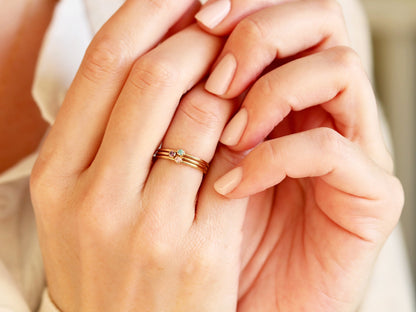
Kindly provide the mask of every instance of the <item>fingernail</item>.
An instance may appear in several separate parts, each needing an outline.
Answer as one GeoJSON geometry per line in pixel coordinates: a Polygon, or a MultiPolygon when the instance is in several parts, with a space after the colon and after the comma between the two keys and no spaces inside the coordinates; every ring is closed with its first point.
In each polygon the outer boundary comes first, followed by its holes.
{"type": "Polygon", "coordinates": [[[240,140],[247,125],[248,119],[248,113],[246,108],[241,108],[239,112],[235,115],[225,128],[220,139],[220,142],[228,146],[233,146],[237,144],[240,140]]]}
{"type": "Polygon", "coordinates": [[[227,173],[215,182],[214,187],[214,188],[219,194],[224,195],[225,195],[229,193],[235,189],[240,183],[242,179],[243,175],[243,171],[242,167],[237,167],[227,173]]]}
{"type": "Polygon", "coordinates": [[[229,13],[231,8],[231,4],[230,0],[218,0],[213,3],[206,6],[201,9],[195,16],[196,19],[208,28],[212,29],[220,23],[229,13]]]}
{"type": "Polygon", "coordinates": [[[221,95],[225,94],[229,87],[233,79],[237,66],[237,62],[235,58],[232,54],[227,54],[217,65],[211,74],[207,81],[205,85],[206,90],[212,93],[217,95],[221,95]]]}

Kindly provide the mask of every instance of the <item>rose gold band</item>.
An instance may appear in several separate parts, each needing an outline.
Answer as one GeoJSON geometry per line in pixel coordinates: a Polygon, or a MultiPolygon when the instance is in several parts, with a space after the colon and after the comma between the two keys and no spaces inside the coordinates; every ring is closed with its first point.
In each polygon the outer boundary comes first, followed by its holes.
{"type": "Polygon", "coordinates": [[[159,158],[171,160],[179,164],[184,164],[200,170],[205,174],[207,173],[209,166],[207,162],[197,157],[188,154],[182,149],[175,150],[173,149],[161,148],[156,151],[154,155],[155,158],[159,158]]]}

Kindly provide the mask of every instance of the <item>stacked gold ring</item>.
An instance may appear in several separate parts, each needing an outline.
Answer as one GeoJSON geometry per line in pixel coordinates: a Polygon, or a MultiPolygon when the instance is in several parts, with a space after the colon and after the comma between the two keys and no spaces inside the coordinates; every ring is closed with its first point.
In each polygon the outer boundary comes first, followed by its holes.
{"type": "Polygon", "coordinates": [[[188,154],[182,149],[175,150],[173,149],[161,148],[156,151],[154,155],[155,158],[159,158],[171,160],[179,164],[184,164],[200,170],[205,174],[207,173],[209,166],[207,162],[197,157],[188,154]]]}

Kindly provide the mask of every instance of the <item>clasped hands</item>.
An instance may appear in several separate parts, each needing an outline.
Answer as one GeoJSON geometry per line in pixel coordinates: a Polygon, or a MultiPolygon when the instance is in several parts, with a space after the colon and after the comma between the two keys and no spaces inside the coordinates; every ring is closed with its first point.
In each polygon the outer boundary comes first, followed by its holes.
{"type": "Polygon", "coordinates": [[[392,173],[392,161],[384,145],[377,116],[377,106],[371,86],[356,53],[350,48],[341,9],[335,0],[262,1],[210,0],[195,25],[192,20],[200,5],[192,0],[127,0],[94,38],[42,148],[31,177],[31,189],[50,297],[63,312],[78,311],[353,311],[357,309],[379,250],[397,222],[403,205],[403,193],[400,183],[392,173]],[[201,171],[163,159],[153,160],[153,154],[162,141],[162,147],[181,149],[212,164],[204,178],[201,171]]]}

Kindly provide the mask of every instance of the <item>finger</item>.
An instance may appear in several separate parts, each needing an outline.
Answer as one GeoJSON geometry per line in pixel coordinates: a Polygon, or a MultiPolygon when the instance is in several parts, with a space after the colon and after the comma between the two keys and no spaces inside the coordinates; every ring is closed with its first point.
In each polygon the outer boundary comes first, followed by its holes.
{"type": "Polygon", "coordinates": [[[288,0],[264,0],[260,1],[246,0],[209,0],[204,4],[199,12],[195,16],[200,26],[207,32],[217,35],[225,35],[230,33],[234,29],[238,22],[242,20],[245,17],[263,8],[287,1],[288,0]]]}
{"type": "Polygon", "coordinates": [[[39,162],[47,164],[50,174],[64,176],[77,175],[89,166],[100,144],[110,113],[134,61],[158,42],[175,22],[188,8],[195,1],[189,0],[176,2],[160,0],[128,0],[103,27],[94,38],[88,49],[78,72],[69,90],[55,123],[50,132],[41,152],[39,162]]]}
{"type": "MultiPolygon", "coordinates": [[[[210,162],[214,154],[223,128],[236,106],[233,101],[221,99],[209,93],[204,89],[203,84],[199,84],[183,98],[163,140],[162,147],[177,150],[182,149],[188,154],[210,162]]],[[[146,182],[145,193],[147,198],[157,198],[158,205],[148,209],[162,210],[165,222],[169,223],[173,220],[177,223],[183,223],[188,230],[194,219],[196,198],[201,182],[203,174],[201,170],[184,164],[178,164],[168,159],[157,159],[146,182]],[[159,194],[164,194],[163,198],[159,194]]]]}
{"type": "Polygon", "coordinates": [[[152,160],[153,154],[164,136],[174,114],[181,97],[185,93],[202,78],[218,53],[221,45],[221,39],[207,34],[194,25],[173,36],[139,59],[134,66],[114,108],[102,143],[90,171],[99,174],[105,180],[118,181],[121,188],[126,187],[140,189],[147,177],[152,160]]]}
{"type": "Polygon", "coordinates": [[[230,198],[239,198],[254,194],[278,184],[285,178],[317,178],[306,183],[313,183],[315,191],[314,198],[326,215],[338,224],[354,233],[359,233],[365,237],[369,237],[372,231],[387,233],[393,228],[399,218],[403,202],[403,197],[400,182],[382,169],[363,153],[357,145],[351,142],[332,129],[326,128],[319,128],[299,133],[264,142],[253,150],[242,162],[239,166],[228,173],[216,182],[215,187],[218,192],[230,198]],[[376,220],[377,225],[371,226],[371,220],[376,220]],[[362,229],[362,225],[368,223],[367,230],[362,229]]]}
{"type": "Polygon", "coordinates": [[[282,3],[262,10],[247,17],[240,22],[230,36],[206,85],[208,91],[228,98],[235,97],[248,87],[276,58],[281,59],[298,54],[311,49],[320,50],[339,45],[348,45],[349,43],[341,8],[339,4],[335,1],[296,1],[282,3]]]}
{"type": "MultiPolygon", "coordinates": [[[[237,161],[241,159],[241,153],[233,152],[221,145],[218,149],[212,162],[210,170],[203,182],[198,198],[196,210],[196,217],[192,226],[187,232],[190,238],[187,242],[191,247],[205,246],[203,253],[197,252],[202,248],[192,248],[190,249],[198,251],[192,255],[197,258],[205,259],[204,264],[217,263],[219,261],[223,264],[227,264],[227,274],[233,273],[234,279],[228,279],[227,285],[223,288],[221,293],[223,297],[234,298],[234,302],[238,301],[233,290],[238,288],[239,279],[242,263],[243,230],[249,198],[236,199],[231,200],[215,192],[213,184],[218,177],[228,170],[232,168],[237,161]],[[219,247],[221,250],[221,255],[215,252],[219,247]]],[[[226,311],[236,311],[235,306],[234,309],[229,309],[226,311]]]]}
{"type": "MultiPolygon", "coordinates": [[[[245,153],[232,151],[223,146],[219,146],[211,165],[210,170],[204,180],[199,193],[196,212],[195,220],[193,228],[203,234],[203,239],[219,243],[224,243],[224,237],[230,238],[232,236],[239,238],[233,242],[241,243],[242,235],[242,230],[249,198],[230,199],[219,194],[214,188],[215,181],[238,164],[239,164],[245,155],[245,153]]],[[[239,252],[231,256],[241,257],[239,252]]]]}
{"type": "MultiPolygon", "coordinates": [[[[329,126],[333,127],[344,136],[351,140],[360,144],[377,162],[384,163],[387,156],[379,130],[377,115],[377,106],[371,85],[356,53],[348,47],[335,47],[288,63],[263,76],[251,89],[243,103],[242,108],[230,122],[225,129],[220,141],[238,150],[250,148],[262,141],[291,111],[299,111],[319,106],[330,115],[322,120],[329,120],[329,126]]],[[[319,124],[310,125],[306,121],[297,127],[302,131],[309,126],[319,127],[319,124]]]]}

